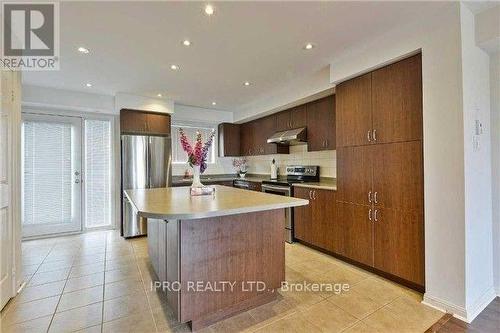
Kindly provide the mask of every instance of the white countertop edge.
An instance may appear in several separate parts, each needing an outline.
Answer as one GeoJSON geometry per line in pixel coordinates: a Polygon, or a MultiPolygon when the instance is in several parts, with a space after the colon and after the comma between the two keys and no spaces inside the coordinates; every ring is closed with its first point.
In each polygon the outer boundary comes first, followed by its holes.
{"type": "Polygon", "coordinates": [[[140,211],[135,204],[130,198],[126,190],[124,192],[133,207],[138,213],[142,217],[146,218],[168,220],[197,219],[214,217],[250,213],[254,212],[289,208],[308,205],[310,200],[295,198],[297,202],[280,204],[265,205],[227,209],[223,211],[209,211],[201,213],[166,214],[159,214],[140,211]]]}
{"type": "Polygon", "coordinates": [[[312,188],[329,190],[336,191],[337,189],[336,185],[325,185],[307,184],[297,183],[292,185],[295,187],[299,187],[312,188]]]}

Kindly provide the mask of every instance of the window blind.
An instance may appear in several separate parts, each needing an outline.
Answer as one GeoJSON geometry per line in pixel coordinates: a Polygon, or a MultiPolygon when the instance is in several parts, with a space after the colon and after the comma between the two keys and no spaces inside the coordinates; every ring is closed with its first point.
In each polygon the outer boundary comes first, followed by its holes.
{"type": "Polygon", "coordinates": [[[111,162],[111,122],[106,120],[85,120],[85,222],[85,226],[89,228],[107,226],[111,225],[111,162]]]}
{"type": "MultiPolygon", "coordinates": [[[[179,128],[183,128],[185,133],[188,138],[190,143],[194,146],[197,131],[201,132],[203,143],[207,141],[213,128],[209,127],[196,127],[190,126],[172,125],[172,159],[173,163],[187,163],[188,158],[187,153],[183,150],[181,145],[180,140],[179,128]]],[[[215,150],[216,138],[214,138],[214,141],[210,149],[210,151],[207,157],[207,163],[214,163],[215,157],[215,150]]]]}
{"type": "Polygon", "coordinates": [[[71,163],[72,151],[72,129],[70,124],[36,122],[26,121],[23,123],[24,139],[23,145],[24,153],[23,170],[24,174],[23,195],[23,215],[22,222],[27,225],[40,224],[51,224],[72,223],[72,167],[71,163]]]}

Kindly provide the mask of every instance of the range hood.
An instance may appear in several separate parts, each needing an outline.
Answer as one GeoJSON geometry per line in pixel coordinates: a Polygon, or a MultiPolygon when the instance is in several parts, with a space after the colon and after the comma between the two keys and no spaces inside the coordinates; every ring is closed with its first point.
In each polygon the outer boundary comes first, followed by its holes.
{"type": "Polygon", "coordinates": [[[307,140],[307,132],[305,127],[301,127],[303,128],[299,128],[285,131],[281,131],[276,133],[270,137],[267,141],[267,143],[274,143],[284,145],[295,145],[306,144],[307,140]]]}

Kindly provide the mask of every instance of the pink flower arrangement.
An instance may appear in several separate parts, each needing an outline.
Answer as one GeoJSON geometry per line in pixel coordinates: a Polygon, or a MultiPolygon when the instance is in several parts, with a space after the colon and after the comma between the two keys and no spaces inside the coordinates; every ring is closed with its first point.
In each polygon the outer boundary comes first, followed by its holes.
{"type": "Polygon", "coordinates": [[[246,173],[247,171],[247,162],[246,158],[237,158],[233,159],[233,167],[235,167],[236,168],[238,173],[246,173]]]}
{"type": "Polygon", "coordinates": [[[188,155],[188,162],[191,167],[196,166],[200,166],[200,173],[202,173],[206,170],[207,166],[206,162],[209,150],[213,142],[215,130],[212,131],[206,143],[204,145],[202,141],[202,134],[198,131],[196,135],[196,141],[194,147],[190,144],[188,139],[183,129],[181,128],[179,129],[180,137],[180,141],[183,149],[188,155]]]}

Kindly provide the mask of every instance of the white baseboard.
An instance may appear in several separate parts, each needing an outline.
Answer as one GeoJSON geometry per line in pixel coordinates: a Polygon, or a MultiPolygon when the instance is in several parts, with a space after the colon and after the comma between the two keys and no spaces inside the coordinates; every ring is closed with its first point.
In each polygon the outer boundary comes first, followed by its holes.
{"type": "Polygon", "coordinates": [[[475,303],[475,304],[468,309],[448,302],[429,295],[425,294],[424,295],[422,303],[429,306],[444,312],[451,313],[454,317],[467,323],[471,323],[491,302],[498,294],[494,287],[489,287],[475,303]]]}
{"type": "Polygon", "coordinates": [[[473,321],[491,302],[493,300],[496,298],[497,294],[494,287],[492,286],[486,290],[477,300],[473,306],[468,309],[467,310],[467,311],[466,322],[469,323],[473,321]]]}
{"type": "Polygon", "coordinates": [[[466,311],[464,307],[453,304],[435,297],[430,296],[426,293],[424,295],[422,303],[429,306],[441,311],[452,314],[456,317],[462,320],[466,317],[466,311]]]}

